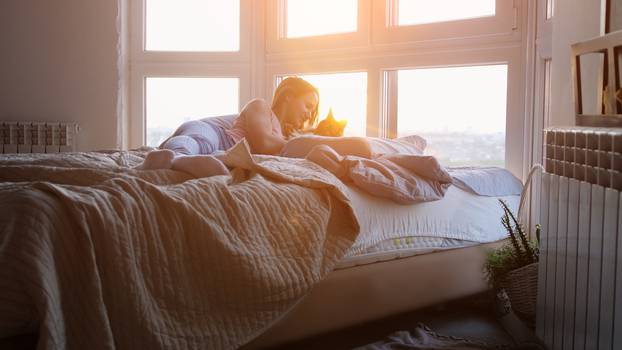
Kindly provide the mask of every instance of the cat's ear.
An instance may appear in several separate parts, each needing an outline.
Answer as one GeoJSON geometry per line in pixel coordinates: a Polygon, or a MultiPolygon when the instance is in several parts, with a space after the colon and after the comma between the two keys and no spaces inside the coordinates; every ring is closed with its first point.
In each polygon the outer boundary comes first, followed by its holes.
{"type": "Polygon", "coordinates": [[[332,113],[332,108],[329,108],[329,111],[325,119],[333,119],[334,121],[333,111],[332,113]]]}

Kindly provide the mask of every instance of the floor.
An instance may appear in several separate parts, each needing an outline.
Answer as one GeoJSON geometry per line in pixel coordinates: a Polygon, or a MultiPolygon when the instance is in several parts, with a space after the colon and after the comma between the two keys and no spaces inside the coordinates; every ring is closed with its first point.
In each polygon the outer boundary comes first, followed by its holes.
{"type": "MultiPolygon", "coordinates": [[[[492,302],[495,298],[489,294],[483,294],[478,296],[418,311],[403,314],[339,331],[323,335],[282,346],[276,349],[295,349],[299,350],[314,349],[350,349],[375,342],[396,331],[412,329],[419,323],[423,323],[437,333],[465,338],[474,339],[489,343],[515,345],[515,335],[508,333],[505,328],[508,324],[500,320],[492,302]]],[[[526,335],[518,335],[524,338],[526,335]]]]}
{"type": "MultiPolygon", "coordinates": [[[[501,317],[493,302],[494,296],[488,293],[417,311],[397,315],[392,317],[307,339],[282,346],[275,349],[292,349],[301,350],[320,349],[324,350],[339,349],[351,349],[378,341],[395,331],[413,329],[419,322],[424,324],[439,334],[448,335],[477,340],[497,344],[516,344],[515,340],[532,339],[534,334],[519,321],[505,316],[501,317]]],[[[0,349],[36,349],[36,338],[25,336],[0,341],[0,349]]],[[[523,349],[535,349],[532,347],[524,347],[523,349]]]]}

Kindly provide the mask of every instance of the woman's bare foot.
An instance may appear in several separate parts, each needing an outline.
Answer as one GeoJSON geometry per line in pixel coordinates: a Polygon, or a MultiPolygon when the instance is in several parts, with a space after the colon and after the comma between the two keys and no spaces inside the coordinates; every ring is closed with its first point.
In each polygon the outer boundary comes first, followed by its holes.
{"type": "Polygon", "coordinates": [[[173,160],[175,157],[175,153],[168,149],[163,149],[161,150],[156,150],[152,151],[147,154],[143,163],[135,167],[135,169],[144,170],[166,169],[170,169],[172,166],[173,160]]]}
{"type": "Polygon", "coordinates": [[[229,170],[222,162],[212,155],[194,155],[192,156],[179,156],[174,159],[172,163],[171,169],[186,172],[197,178],[219,175],[226,175],[230,174],[229,170]]]}

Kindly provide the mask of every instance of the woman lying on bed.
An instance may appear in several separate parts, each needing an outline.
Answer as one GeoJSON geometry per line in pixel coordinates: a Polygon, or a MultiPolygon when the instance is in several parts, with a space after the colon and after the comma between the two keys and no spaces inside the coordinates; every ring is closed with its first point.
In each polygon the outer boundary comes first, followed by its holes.
{"type": "Polygon", "coordinates": [[[150,152],[138,169],[173,169],[187,172],[197,177],[229,174],[228,169],[216,158],[208,154],[221,150],[226,150],[245,137],[253,154],[278,154],[286,143],[289,136],[296,132],[315,124],[318,115],[319,95],[317,88],[301,78],[290,77],[283,80],[276,89],[271,105],[263,99],[254,99],[246,104],[230,128],[225,131],[225,136],[213,125],[202,120],[189,121],[181,125],[174,134],[161,144],[160,150],[150,152]]]}

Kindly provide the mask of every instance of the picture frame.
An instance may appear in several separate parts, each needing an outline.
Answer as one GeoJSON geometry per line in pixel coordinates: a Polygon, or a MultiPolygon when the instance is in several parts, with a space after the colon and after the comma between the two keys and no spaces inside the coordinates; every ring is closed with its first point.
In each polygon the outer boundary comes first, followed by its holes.
{"type": "Polygon", "coordinates": [[[577,126],[614,127],[622,127],[622,74],[620,70],[622,63],[622,30],[617,30],[592,39],[576,43],[571,46],[572,63],[571,67],[572,73],[575,110],[575,121],[577,126]]]}

